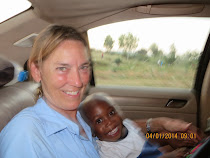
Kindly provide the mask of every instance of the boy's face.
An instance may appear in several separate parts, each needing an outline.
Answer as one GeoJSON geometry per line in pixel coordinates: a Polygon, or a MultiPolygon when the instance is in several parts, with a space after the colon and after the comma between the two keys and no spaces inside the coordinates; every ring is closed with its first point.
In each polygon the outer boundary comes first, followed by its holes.
{"type": "Polygon", "coordinates": [[[89,107],[88,116],[87,116],[90,122],[90,125],[93,130],[94,134],[102,141],[109,141],[113,142],[118,140],[121,136],[122,134],[122,130],[123,126],[121,117],[120,116],[116,111],[114,107],[103,101],[100,101],[95,107],[94,105],[89,107]]]}

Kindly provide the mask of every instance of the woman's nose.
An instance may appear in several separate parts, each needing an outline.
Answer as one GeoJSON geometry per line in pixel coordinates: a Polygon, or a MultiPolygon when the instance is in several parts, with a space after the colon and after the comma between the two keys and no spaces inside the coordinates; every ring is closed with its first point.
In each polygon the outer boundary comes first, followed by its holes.
{"type": "Polygon", "coordinates": [[[73,71],[72,69],[69,75],[69,81],[70,83],[69,84],[76,87],[82,87],[82,83],[83,85],[82,80],[78,69],[74,69],[73,71]]]}

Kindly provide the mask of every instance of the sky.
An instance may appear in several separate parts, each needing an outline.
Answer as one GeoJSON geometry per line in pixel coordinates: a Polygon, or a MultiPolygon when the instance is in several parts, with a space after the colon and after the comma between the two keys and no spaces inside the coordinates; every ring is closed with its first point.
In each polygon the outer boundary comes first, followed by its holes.
{"type": "Polygon", "coordinates": [[[21,12],[26,9],[28,9],[31,5],[31,3],[29,1],[25,0],[1,0],[0,3],[0,23],[13,16],[21,12]]]}
{"type": "Polygon", "coordinates": [[[97,27],[88,31],[88,34],[90,42],[90,47],[92,48],[106,50],[103,46],[106,36],[109,35],[114,39],[115,43],[113,50],[116,51],[119,49],[118,44],[118,39],[120,35],[130,32],[135,36],[139,38],[138,48],[136,50],[143,48],[147,49],[154,43],[158,44],[159,49],[163,50],[166,55],[169,51],[171,45],[174,44],[177,50],[177,54],[181,55],[187,51],[202,51],[208,35],[210,30],[210,18],[194,19],[196,18],[152,18],[154,19],[149,19],[133,20],[129,22],[121,22],[104,26],[97,27]]]}

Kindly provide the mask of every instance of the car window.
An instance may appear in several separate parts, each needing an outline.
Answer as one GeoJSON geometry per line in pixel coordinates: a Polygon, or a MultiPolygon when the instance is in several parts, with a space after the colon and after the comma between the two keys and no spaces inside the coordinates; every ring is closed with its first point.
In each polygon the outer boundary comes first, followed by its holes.
{"type": "Polygon", "coordinates": [[[1,23],[10,18],[26,10],[31,7],[31,3],[27,0],[7,0],[5,1],[1,1],[0,4],[0,23],[1,23]]]}
{"type": "Polygon", "coordinates": [[[91,29],[88,31],[88,35],[91,51],[92,60],[94,65],[94,74],[96,85],[138,86],[161,87],[187,88],[193,88],[195,77],[200,55],[204,48],[210,29],[210,18],[160,18],[133,20],[106,25],[91,29]]]}

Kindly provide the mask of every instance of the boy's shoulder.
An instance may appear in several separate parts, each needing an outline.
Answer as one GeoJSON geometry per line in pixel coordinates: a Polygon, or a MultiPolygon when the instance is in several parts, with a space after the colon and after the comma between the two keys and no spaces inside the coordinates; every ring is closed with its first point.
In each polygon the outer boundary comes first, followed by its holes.
{"type": "Polygon", "coordinates": [[[140,127],[132,120],[127,118],[123,120],[123,125],[127,127],[125,128],[131,128],[138,129],[136,128],[140,129],[140,127]]]}

